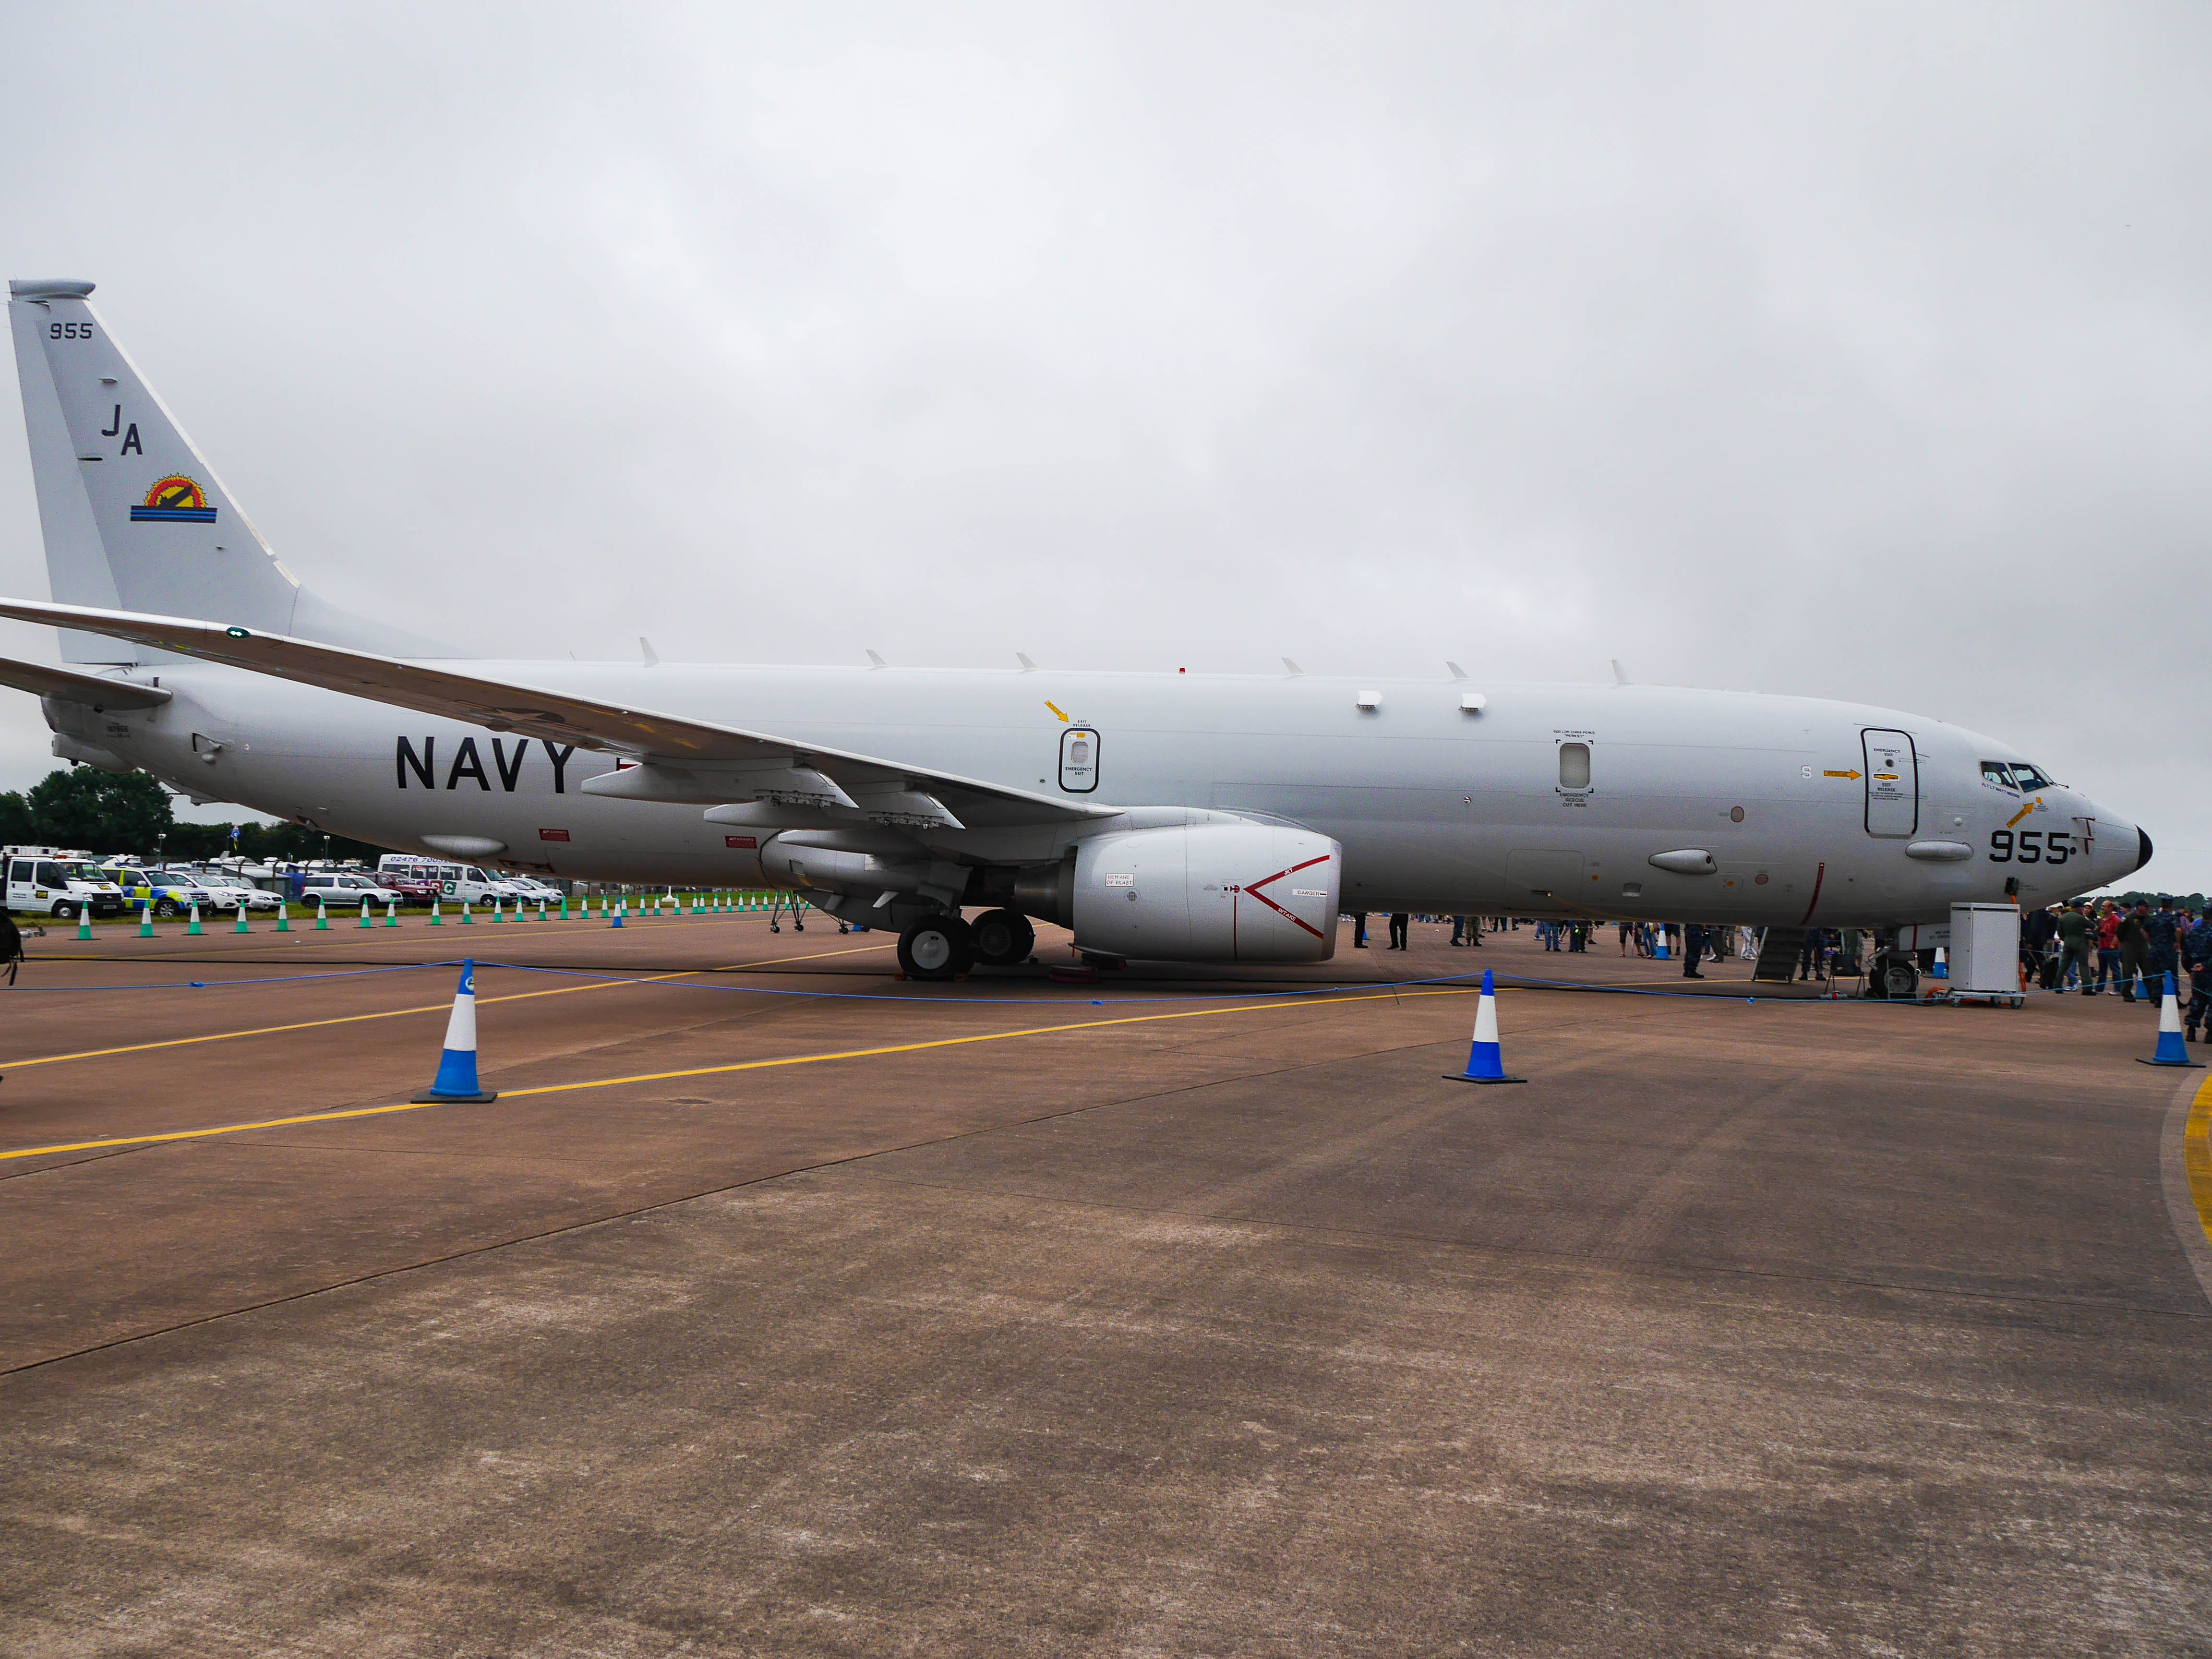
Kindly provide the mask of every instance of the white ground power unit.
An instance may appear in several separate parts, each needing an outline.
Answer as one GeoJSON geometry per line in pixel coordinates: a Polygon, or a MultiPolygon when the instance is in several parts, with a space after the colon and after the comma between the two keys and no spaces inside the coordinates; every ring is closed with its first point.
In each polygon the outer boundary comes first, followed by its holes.
{"type": "Polygon", "coordinates": [[[1951,1000],[1985,998],[2018,1006],[2025,1001],[2021,989],[2019,957],[2021,917],[2016,903],[1953,903],[1949,932],[1948,997],[1951,1000]]]}

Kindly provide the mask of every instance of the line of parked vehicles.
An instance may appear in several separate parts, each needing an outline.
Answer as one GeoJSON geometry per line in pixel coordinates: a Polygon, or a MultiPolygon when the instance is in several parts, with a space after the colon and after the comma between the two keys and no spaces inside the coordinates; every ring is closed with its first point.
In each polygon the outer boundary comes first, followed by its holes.
{"type": "Polygon", "coordinates": [[[283,902],[338,908],[427,905],[434,901],[483,905],[506,902],[529,907],[559,904],[562,890],[536,878],[488,872],[484,868],[403,854],[386,854],[375,870],[306,865],[231,867],[223,864],[158,863],[123,856],[100,858],[80,849],[9,846],[0,848],[7,910],[71,922],[82,915],[110,918],[145,907],[164,920],[186,915],[196,904],[203,913],[275,911],[283,902]]]}

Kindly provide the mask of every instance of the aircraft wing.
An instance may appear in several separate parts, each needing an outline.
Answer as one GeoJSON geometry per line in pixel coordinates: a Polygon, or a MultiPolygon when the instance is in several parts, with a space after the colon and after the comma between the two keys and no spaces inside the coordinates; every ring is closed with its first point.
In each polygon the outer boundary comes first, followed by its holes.
{"type": "MultiPolygon", "coordinates": [[[[750,800],[828,815],[826,821],[854,817],[907,827],[990,827],[1078,821],[1114,816],[1121,808],[1076,803],[897,762],[543,688],[494,680],[450,667],[390,658],[237,626],[64,605],[0,599],[0,617],[98,634],[441,717],[628,757],[639,764],[585,783],[588,793],[635,799],[718,804],[750,800]]],[[[106,690],[119,683],[72,674],[64,678],[106,690]]],[[[62,672],[21,665],[27,672],[62,678],[62,672]]],[[[153,699],[167,697],[151,688],[131,688],[153,699]]],[[[0,684],[21,684],[0,671],[0,684]]]]}
{"type": "Polygon", "coordinates": [[[0,685],[10,686],[42,697],[49,696],[93,706],[96,708],[155,707],[171,701],[172,693],[158,688],[69,670],[0,658],[0,685]]]}

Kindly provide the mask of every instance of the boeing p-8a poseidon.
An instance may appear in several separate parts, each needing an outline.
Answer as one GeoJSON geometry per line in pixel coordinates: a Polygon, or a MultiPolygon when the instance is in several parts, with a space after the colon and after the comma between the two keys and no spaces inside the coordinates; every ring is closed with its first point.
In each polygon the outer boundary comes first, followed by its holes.
{"type": "Polygon", "coordinates": [[[91,308],[84,281],[11,282],[11,318],[54,603],[0,602],[0,615],[59,626],[68,671],[0,662],[0,681],[41,695],[58,754],[386,846],[599,880],[796,888],[836,916],[899,928],[902,965],[928,977],[1028,954],[1032,916],[1069,927],[1082,949],[1114,957],[1216,962],[1309,962],[1330,957],[1341,908],[1872,927],[1943,920],[1955,900],[2047,902],[2104,884],[2147,861],[2149,839],[1994,740],[1921,716],[1842,702],[1656,687],[1480,684],[1470,680],[1140,674],[761,666],[471,659],[317,599],[276,559],[91,308]]]}

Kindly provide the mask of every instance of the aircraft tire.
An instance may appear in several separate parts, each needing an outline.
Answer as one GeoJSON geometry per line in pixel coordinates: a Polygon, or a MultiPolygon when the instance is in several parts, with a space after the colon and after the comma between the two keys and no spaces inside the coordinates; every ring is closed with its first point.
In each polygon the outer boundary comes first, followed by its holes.
{"type": "Polygon", "coordinates": [[[1888,1000],[1911,1001],[1917,994],[1919,975],[1916,966],[1909,963],[1893,961],[1883,969],[1883,988],[1888,1000]]]}
{"type": "Polygon", "coordinates": [[[1002,908],[988,911],[969,925],[976,958],[988,965],[1006,966],[1024,962],[1034,949],[1036,934],[1030,919],[1015,911],[1002,908]]]}
{"type": "Polygon", "coordinates": [[[968,925],[957,915],[937,915],[913,923],[902,933],[896,951],[899,966],[908,978],[921,980],[949,980],[966,973],[973,963],[975,950],[973,937],[968,925]]]}

